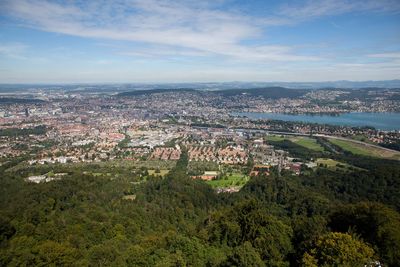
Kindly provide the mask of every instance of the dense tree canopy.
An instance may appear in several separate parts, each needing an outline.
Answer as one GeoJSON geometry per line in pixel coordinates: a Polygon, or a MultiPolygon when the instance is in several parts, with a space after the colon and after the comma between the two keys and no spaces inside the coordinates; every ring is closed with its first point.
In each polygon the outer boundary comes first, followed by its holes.
{"type": "Polygon", "coordinates": [[[307,267],[320,266],[338,266],[344,267],[363,266],[370,263],[374,254],[374,250],[365,243],[354,238],[350,234],[332,232],[318,238],[315,243],[314,247],[310,251],[305,253],[302,260],[302,265],[307,267]]]}
{"type": "Polygon", "coordinates": [[[91,175],[90,172],[102,170],[100,166],[80,165],[57,166],[57,171],[66,173],[60,180],[36,184],[24,182],[27,175],[47,173],[53,169],[49,166],[16,168],[22,158],[0,165],[0,266],[238,266],[356,266],[365,262],[379,260],[386,266],[398,266],[400,246],[399,183],[400,167],[397,162],[344,155],[340,160],[358,168],[357,171],[340,172],[322,168],[299,176],[283,173],[272,172],[269,176],[253,177],[238,194],[217,193],[203,181],[193,180],[187,176],[188,159],[184,147],[182,157],[166,177],[148,176],[145,181],[138,178],[145,172],[138,170],[135,174],[122,167],[110,167],[107,171],[120,176],[91,175]]]}

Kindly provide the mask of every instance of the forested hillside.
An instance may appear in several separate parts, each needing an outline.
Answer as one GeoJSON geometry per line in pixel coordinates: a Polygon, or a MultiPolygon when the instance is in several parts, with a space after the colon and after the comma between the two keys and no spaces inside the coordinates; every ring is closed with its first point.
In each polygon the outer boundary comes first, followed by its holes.
{"type": "MultiPolygon", "coordinates": [[[[0,204],[1,266],[268,266],[361,266],[378,260],[386,266],[400,266],[400,237],[399,192],[400,170],[398,162],[359,157],[348,155],[340,158],[363,170],[350,172],[336,172],[321,168],[299,176],[283,173],[272,172],[270,176],[260,176],[252,178],[239,193],[229,194],[225,193],[217,194],[204,182],[187,177],[187,154],[183,153],[177,164],[165,178],[150,176],[146,182],[137,182],[137,174],[124,174],[115,179],[105,175],[90,175],[91,166],[59,166],[58,171],[66,173],[61,180],[35,184],[25,182],[23,177],[32,172],[32,168],[18,169],[10,167],[17,162],[2,166],[0,204]]],[[[116,174],[124,173],[117,168],[111,171],[116,174]]],[[[45,172],[54,167],[43,167],[40,171],[45,172]]]]}

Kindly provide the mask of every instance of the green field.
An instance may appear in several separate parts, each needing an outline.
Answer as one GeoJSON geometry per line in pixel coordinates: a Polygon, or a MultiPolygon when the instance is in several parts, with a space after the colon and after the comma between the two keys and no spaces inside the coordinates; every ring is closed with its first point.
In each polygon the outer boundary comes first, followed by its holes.
{"type": "Polygon", "coordinates": [[[321,145],[317,143],[316,139],[314,139],[306,137],[294,137],[290,139],[290,140],[295,143],[311,150],[317,151],[320,152],[324,151],[324,149],[321,145]]]}
{"type": "Polygon", "coordinates": [[[335,170],[349,171],[354,170],[364,170],[362,169],[349,164],[337,161],[332,159],[326,158],[318,158],[315,162],[319,165],[321,165],[327,168],[335,170]]]}
{"type": "Polygon", "coordinates": [[[207,184],[214,188],[224,188],[233,186],[237,186],[241,187],[246,184],[249,180],[250,178],[249,176],[238,173],[234,173],[231,175],[227,175],[221,178],[216,180],[206,181],[207,184]]]}
{"type": "Polygon", "coordinates": [[[268,135],[266,138],[267,141],[278,141],[289,140],[294,143],[304,147],[308,149],[320,152],[324,151],[324,149],[321,145],[317,143],[316,139],[311,138],[307,137],[297,136],[292,136],[274,135],[268,135]]]}
{"type": "Polygon", "coordinates": [[[340,147],[344,150],[348,151],[354,154],[359,155],[367,156],[384,158],[391,159],[395,159],[400,160],[400,152],[393,151],[382,149],[384,148],[375,147],[353,142],[351,141],[335,139],[329,139],[329,142],[340,147]]]}
{"type": "Polygon", "coordinates": [[[337,161],[332,159],[322,158],[320,158],[316,160],[317,165],[318,164],[322,164],[325,165],[329,168],[337,167],[335,166],[338,164],[339,164],[341,163],[337,161]]]}
{"type": "Polygon", "coordinates": [[[267,141],[282,141],[286,139],[288,139],[288,138],[282,135],[267,135],[266,138],[267,141]]]}
{"type": "Polygon", "coordinates": [[[373,142],[369,140],[367,136],[366,135],[358,134],[359,135],[354,135],[349,137],[349,138],[359,141],[367,143],[373,144],[373,142]]]}

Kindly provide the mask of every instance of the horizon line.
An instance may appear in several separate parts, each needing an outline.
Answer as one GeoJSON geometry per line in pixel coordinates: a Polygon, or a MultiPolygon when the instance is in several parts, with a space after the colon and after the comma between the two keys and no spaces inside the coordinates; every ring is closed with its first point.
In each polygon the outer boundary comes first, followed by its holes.
{"type": "Polygon", "coordinates": [[[400,78],[396,79],[380,80],[337,80],[315,81],[200,81],[184,82],[180,81],[176,82],[154,82],[150,81],[146,82],[136,82],[132,81],[120,82],[111,82],[113,81],[105,82],[46,82],[27,82],[23,83],[13,82],[0,82],[0,85],[83,85],[81,84],[88,85],[95,85],[116,84],[114,85],[121,84],[138,84],[138,85],[142,84],[146,85],[167,84],[206,84],[213,83],[217,84],[232,83],[304,83],[324,83],[347,82],[355,83],[368,82],[392,82],[396,81],[400,82],[400,78]]]}

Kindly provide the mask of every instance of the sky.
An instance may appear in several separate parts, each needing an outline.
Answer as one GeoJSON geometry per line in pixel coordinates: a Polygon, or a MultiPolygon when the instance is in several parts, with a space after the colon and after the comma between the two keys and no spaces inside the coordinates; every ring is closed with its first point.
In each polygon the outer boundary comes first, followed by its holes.
{"type": "Polygon", "coordinates": [[[147,82],[152,83],[175,82],[273,81],[301,82],[347,80],[359,81],[400,79],[400,0],[310,0],[288,1],[266,0],[112,0],[0,0],[0,83],[64,83],[147,82]]]}

